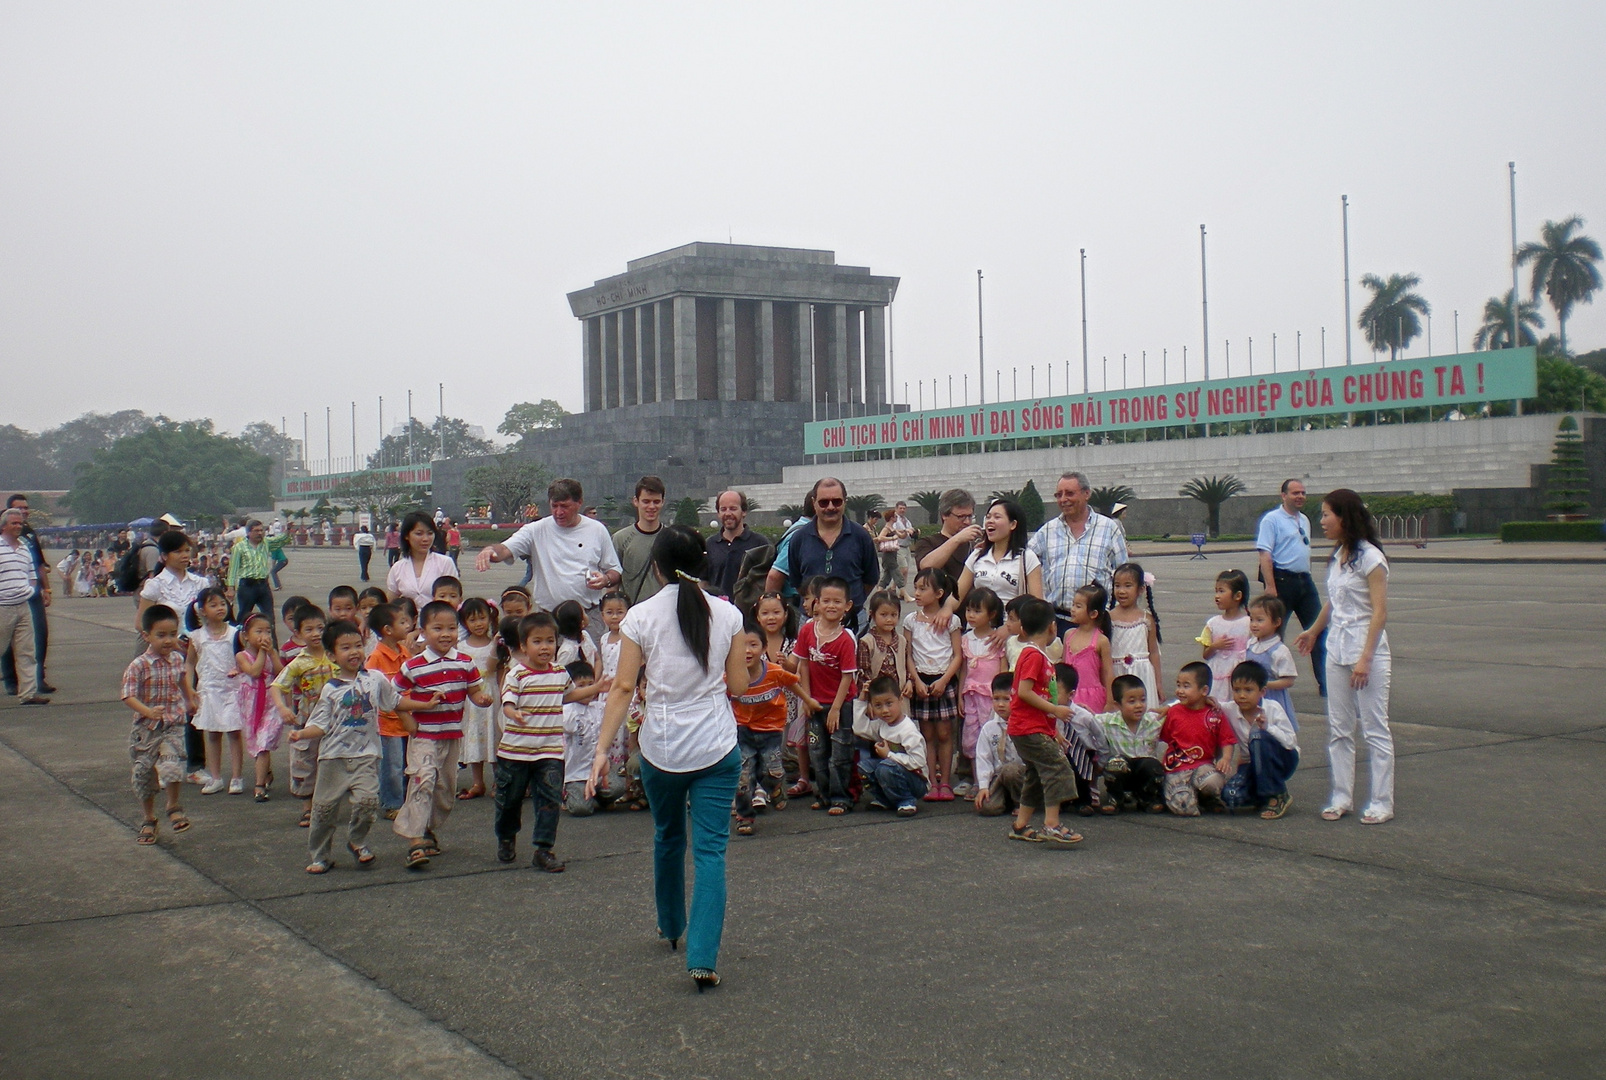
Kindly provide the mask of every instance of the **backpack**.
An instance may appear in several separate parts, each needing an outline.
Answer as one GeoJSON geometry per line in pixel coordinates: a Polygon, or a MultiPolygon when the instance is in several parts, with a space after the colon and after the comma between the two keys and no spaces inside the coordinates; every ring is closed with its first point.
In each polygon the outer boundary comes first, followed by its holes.
{"type": "Polygon", "coordinates": [[[132,594],[140,588],[145,577],[141,567],[141,553],[147,546],[154,546],[147,537],[130,546],[129,550],[122,555],[114,568],[112,582],[117,591],[122,594],[132,594]]]}

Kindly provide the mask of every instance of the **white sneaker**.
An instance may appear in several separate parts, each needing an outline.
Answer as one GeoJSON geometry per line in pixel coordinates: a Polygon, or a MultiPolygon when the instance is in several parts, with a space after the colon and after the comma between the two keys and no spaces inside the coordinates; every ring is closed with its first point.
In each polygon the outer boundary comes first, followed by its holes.
{"type": "Polygon", "coordinates": [[[223,779],[212,777],[202,788],[202,794],[205,795],[215,794],[225,790],[226,783],[223,779]]]}
{"type": "Polygon", "coordinates": [[[186,776],[185,782],[198,785],[205,785],[212,782],[212,776],[204,768],[193,771],[186,776]]]}
{"type": "Polygon", "coordinates": [[[243,778],[232,778],[228,784],[227,793],[233,795],[243,794],[244,789],[243,778]]]}
{"type": "Polygon", "coordinates": [[[970,783],[962,781],[952,789],[956,799],[969,799],[974,797],[974,789],[970,783]]]}

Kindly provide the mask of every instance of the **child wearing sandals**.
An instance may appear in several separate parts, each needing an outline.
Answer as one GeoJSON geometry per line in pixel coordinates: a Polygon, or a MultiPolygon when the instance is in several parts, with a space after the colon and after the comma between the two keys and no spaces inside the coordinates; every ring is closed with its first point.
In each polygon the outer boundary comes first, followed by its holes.
{"type": "Polygon", "coordinates": [[[1082,836],[1060,823],[1060,805],[1075,798],[1076,786],[1056,720],[1068,720],[1071,715],[1070,705],[1056,705],[1049,698],[1054,666],[1045,649],[1057,634],[1053,606],[1038,597],[1023,597],[1017,609],[1024,645],[1014,665],[1008,734],[1026,768],[1019,803],[1008,838],[1067,847],[1081,842],[1082,836]],[[1040,806],[1045,824],[1041,830],[1032,828],[1031,821],[1040,806]]]}
{"type": "Polygon", "coordinates": [[[375,857],[364,841],[379,811],[379,768],[381,748],[377,719],[379,711],[407,712],[432,706],[440,697],[402,700],[386,676],[363,667],[364,633],[353,623],[337,619],[321,634],[322,649],[332,660],[336,672],[320,690],[316,702],[305,724],[287,735],[292,744],[311,742],[318,746],[318,762],[309,835],[310,860],[305,872],[319,876],[332,869],[332,846],[342,802],[350,799],[347,848],[359,866],[371,864],[375,857]]]}
{"type": "Polygon", "coordinates": [[[180,793],[185,771],[184,725],[187,713],[196,707],[196,699],[186,677],[184,657],[179,653],[179,616],[167,605],[152,604],[141,616],[141,634],[148,647],[124,669],[120,698],[136,714],[129,740],[132,787],[143,808],[143,821],[135,839],[143,846],[157,843],[155,796],[158,788],[166,789],[166,811],[172,831],[177,834],[191,828],[180,804],[180,793]]]}
{"type": "Polygon", "coordinates": [[[1236,735],[1235,770],[1224,789],[1223,800],[1230,809],[1262,807],[1262,819],[1273,820],[1283,817],[1292,803],[1285,784],[1299,765],[1297,734],[1290,718],[1267,691],[1268,672],[1260,662],[1249,660],[1238,665],[1231,674],[1233,702],[1221,705],[1236,735]]]}
{"type": "MultiPolygon", "coordinates": [[[[334,675],[334,666],[323,649],[322,640],[326,620],[323,612],[315,606],[305,604],[290,616],[295,636],[300,642],[300,648],[282,669],[269,688],[270,695],[283,723],[291,729],[304,725],[324,685],[334,675]]],[[[289,782],[291,794],[303,800],[303,811],[298,826],[310,827],[319,749],[315,741],[297,740],[291,742],[289,753],[289,782]]]]}
{"type": "Polygon", "coordinates": [[[929,752],[930,791],[922,794],[926,801],[954,801],[950,775],[955,725],[960,722],[958,680],[964,657],[961,647],[961,622],[956,614],[941,618],[952,589],[946,573],[939,568],[920,569],[914,580],[914,598],[918,610],[907,615],[903,621],[913,668],[909,704],[909,717],[917,723],[929,752]]]}

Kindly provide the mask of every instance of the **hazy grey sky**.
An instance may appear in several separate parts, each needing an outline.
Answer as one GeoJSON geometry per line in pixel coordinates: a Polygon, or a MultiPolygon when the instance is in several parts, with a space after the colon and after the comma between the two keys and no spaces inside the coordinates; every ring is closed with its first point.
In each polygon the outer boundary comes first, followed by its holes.
{"type": "MultiPolygon", "coordinates": [[[[1253,335],[1257,370],[1269,370],[1272,333],[1285,367],[1301,330],[1310,366],[1325,324],[1329,362],[1342,362],[1341,192],[1350,194],[1353,272],[1418,271],[1432,305],[1435,352],[1451,351],[1452,310],[1460,309],[1464,349],[1486,298],[1509,288],[1506,161],[1518,161],[1519,231],[1527,239],[1545,218],[1583,213],[1593,236],[1606,238],[1606,95],[1599,92],[1606,16],[1599,4],[607,4],[7,4],[0,8],[0,355],[6,376],[0,421],[40,429],[92,409],[134,408],[213,418],[222,429],[313,412],[313,456],[322,456],[324,406],[335,406],[334,451],[349,453],[352,399],[363,453],[377,440],[376,396],[394,419],[414,389],[416,413],[430,418],[443,380],[447,411],[493,428],[510,402],[549,396],[580,407],[579,330],[563,296],[645,254],[698,239],[822,248],[903,280],[894,313],[896,384],[976,370],[975,269],[986,271],[988,367],[1028,367],[1080,361],[1076,249],[1086,246],[1094,388],[1101,354],[1148,352],[1154,381],[1162,347],[1197,371],[1200,337],[1198,224],[1209,224],[1212,363],[1228,338],[1238,374],[1253,335]]],[[[1606,296],[1573,318],[1569,337],[1580,350],[1606,344],[1606,296]]]]}

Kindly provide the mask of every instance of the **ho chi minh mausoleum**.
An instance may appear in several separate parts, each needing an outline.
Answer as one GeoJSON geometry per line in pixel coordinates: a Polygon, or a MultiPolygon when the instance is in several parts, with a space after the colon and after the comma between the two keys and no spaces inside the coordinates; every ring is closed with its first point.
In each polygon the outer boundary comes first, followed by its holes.
{"type": "MultiPolygon", "coordinates": [[[[726,486],[780,481],[783,467],[803,463],[803,424],[816,417],[864,415],[888,409],[886,313],[900,279],[873,274],[868,267],[839,265],[832,251],[695,242],[629,262],[625,271],[567,295],[580,327],[585,411],[565,417],[560,428],[528,437],[518,452],[554,472],[580,479],[592,504],[612,494],[624,504],[644,472],[663,476],[673,501],[687,494],[703,498],[726,486]]],[[[463,512],[462,476],[480,461],[464,459],[434,463],[435,501],[450,512],[463,512]]]]}

